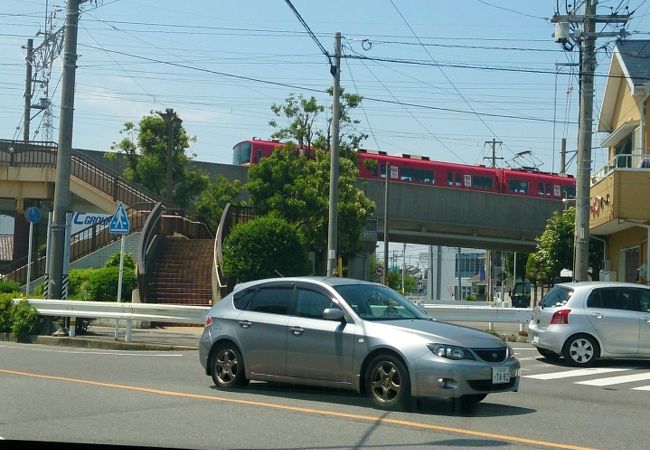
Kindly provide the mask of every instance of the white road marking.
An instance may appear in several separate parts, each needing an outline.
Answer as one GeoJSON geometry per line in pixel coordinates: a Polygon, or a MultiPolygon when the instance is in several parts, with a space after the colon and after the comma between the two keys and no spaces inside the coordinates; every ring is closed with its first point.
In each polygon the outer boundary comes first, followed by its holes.
{"type": "Polygon", "coordinates": [[[549,380],[566,378],[583,376],[596,375],[613,372],[625,371],[631,369],[625,368],[587,368],[583,369],[570,370],[559,372],[555,372],[542,374],[532,375],[526,375],[525,378],[530,378],[544,380],[549,380]]]}
{"type": "Polygon", "coordinates": [[[578,384],[594,386],[607,386],[638,381],[649,380],[650,378],[650,373],[640,373],[642,374],[637,374],[622,376],[601,378],[592,380],[577,382],[574,384],[578,384]]]}
{"type": "Polygon", "coordinates": [[[650,386],[644,386],[640,387],[633,388],[631,389],[635,390],[650,391],[650,386]]]}

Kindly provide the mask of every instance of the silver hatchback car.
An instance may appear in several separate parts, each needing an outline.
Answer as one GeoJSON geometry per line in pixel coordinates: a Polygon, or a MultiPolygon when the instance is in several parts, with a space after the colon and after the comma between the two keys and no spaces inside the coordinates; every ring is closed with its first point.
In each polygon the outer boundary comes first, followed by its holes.
{"type": "Polygon", "coordinates": [[[624,358],[633,359],[650,358],[650,287],[637,284],[617,282],[582,282],[558,284],[548,292],[534,309],[529,328],[532,334],[532,342],[542,356],[552,359],[563,356],[568,363],[577,366],[589,366],[599,358],[624,358]]]}
{"type": "Polygon", "coordinates": [[[344,388],[367,394],[374,405],[383,409],[400,409],[409,407],[411,397],[443,397],[457,399],[461,407],[472,407],[492,393],[518,390],[520,365],[511,348],[499,338],[478,330],[436,321],[405,298],[383,285],[344,278],[322,278],[300,277],[261,280],[238,285],[233,292],[211,308],[206,319],[206,326],[200,340],[199,355],[201,363],[218,388],[233,388],[254,380],[344,388]]]}

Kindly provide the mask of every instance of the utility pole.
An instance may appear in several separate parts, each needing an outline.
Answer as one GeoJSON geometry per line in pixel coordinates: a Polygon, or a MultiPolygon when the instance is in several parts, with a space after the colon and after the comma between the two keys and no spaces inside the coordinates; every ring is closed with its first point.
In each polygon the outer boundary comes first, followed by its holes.
{"type": "Polygon", "coordinates": [[[389,191],[390,165],[388,162],[385,166],[386,170],[386,175],[384,197],[384,221],[383,228],[384,250],[384,263],[383,278],[382,282],[384,285],[388,285],[388,249],[389,245],[388,224],[389,191]]]}
{"type": "Polygon", "coordinates": [[[403,243],[403,251],[402,272],[402,280],[401,286],[402,294],[405,294],[406,282],[406,247],[407,243],[403,243]]]}
{"type": "Polygon", "coordinates": [[[591,159],[593,107],[594,87],[594,75],[596,63],[595,46],[597,37],[614,36],[622,37],[626,35],[623,29],[618,33],[596,32],[596,23],[610,24],[615,23],[625,24],[629,20],[629,15],[619,15],[597,16],[597,0],[585,0],[585,10],[582,16],[576,14],[564,15],[554,15],[552,21],[555,25],[554,40],[562,45],[567,50],[574,48],[569,42],[569,38],[573,39],[580,47],[580,103],[578,141],[576,193],[576,212],[574,238],[575,259],[574,260],[573,277],[575,281],[588,281],[589,253],[589,201],[590,195],[591,159]],[[569,23],[583,24],[584,31],[570,37],[569,31],[569,23]]]}
{"type": "Polygon", "coordinates": [[[333,88],[333,102],[331,132],[332,143],[331,148],[330,186],[329,193],[328,241],[327,266],[327,276],[333,276],[336,268],[337,252],[337,211],[338,195],[339,161],[339,131],[340,109],[340,73],[341,51],[341,33],[337,32],[335,36],[334,55],[335,62],[330,67],[330,71],[334,79],[333,88]]]}
{"type": "Polygon", "coordinates": [[[26,48],[27,52],[26,61],[26,65],[25,88],[24,99],[23,142],[28,143],[30,139],[30,129],[31,107],[32,94],[33,62],[33,39],[28,39],[26,48]]]}
{"type": "Polygon", "coordinates": [[[457,247],[457,271],[458,291],[458,295],[456,299],[458,301],[462,300],[462,293],[461,272],[461,247],[457,247]]]}
{"type": "Polygon", "coordinates": [[[172,108],[167,108],[164,113],[158,111],[158,113],[164,120],[168,130],[167,151],[166,178],[165,198],[168,208],[172,203],[173,167],[174,157],[174,137],[175,127],[182,125],[182,121],[177,115],[172,108]]]}
{"type": "Polygon", "coordinates": [[[496,157],[496,145],[498,144],[500,145],[504,143],[502,141],[498,141],[494,138],[490,141],[486,141],[483,143],[488,144],[490,144],[492,149],[492,154],[491,158],[487,158],[491,160],[491,167],[495,168],[496,166],[496,160],[498,159],[502,161],[503,157],[496,157]]]}
{"type": "Polygon", "coordinates": [[[68,0],[66,7],[66,18],[64,36],[64,51],[59,131],[56,171],[56,180],[53,207],[51,253],[49,273],[48,299],[61,299],[64,257],[66,213],[70,207],[70,175],[72,144],[73,120],[76,66],[77,58],[77,41],[80,0],[68,0]]]}
{"type": "MultiPolygon", "coordinates": [[[[487,300],[491,302],[493,298],[493,281],[492,277],[493,259],[492,250],[486,250],[486,262],[488,267],[487,274],[487,300]]],[[[490,144],[492,149],[492,155],[490,159],[492,168],[496,168],[496,159],[503,159],[503,157],[496,157],[496,145],[499,144],[500,145],[504,142],[498,141],[494,138],[490,141],[485,141],[484,144],[490,144]]],[[[459,290],[460,288],[460,279],[459,281],[459,290]]]]}

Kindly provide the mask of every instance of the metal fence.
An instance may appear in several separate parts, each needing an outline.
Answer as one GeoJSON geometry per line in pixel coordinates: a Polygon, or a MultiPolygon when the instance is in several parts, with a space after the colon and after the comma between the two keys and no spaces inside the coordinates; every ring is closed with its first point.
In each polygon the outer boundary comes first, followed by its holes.
{"type": "MultiPolygon", "coordinates": [[[[136,320],[170,323],[204,324],[209,307],[177,305],[104,302],[41,299],[27,299],[29,303],[37,309],[40,315],[60,317],[82,318],[99,318],[123,320],[127,321],[127,330],[126,339],[128,343],[131,339],[130,322],[136,320]]],[[[442,321],[459,322],[510,323],[524,325],[530,320],[532,313],[531,309],[519,308],[505,308],[486,306],[466,306],[432,305],[420,305],[433,317],[442,321]]],[[[69,335],[74,336],[74,328],[69,335]]]]}

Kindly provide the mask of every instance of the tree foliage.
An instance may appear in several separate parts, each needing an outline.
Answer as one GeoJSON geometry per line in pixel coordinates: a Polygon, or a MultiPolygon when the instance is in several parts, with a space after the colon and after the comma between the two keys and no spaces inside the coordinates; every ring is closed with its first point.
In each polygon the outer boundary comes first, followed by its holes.
{"type": "Polygon", "coordinates": [[[218,176],[216,180],[210,183],[206,189],[201,192],[195,202],[198,218],[209,225],[212,230],[216,231],[224,209],[228,203],[235,204],[242,204],[242,202],[237,200],[242,193],[244,188],[242,184],[239,180],[230,180],[222,176],[218,176]]]}
{"type": "MultiPolygon", "coordinates": [[[[252,167],[249,171],[249,180],[246,185],[252,206],[261,214],[276,212],[289,221],[297,225],[303,237],[307,249],[315,255],[318,267],[316,272],[321,273],[326,254],[329,207],[330,154],[318,150],[313,157],[295,152],[290,144],[252,167]]],[[[355,164],[347,158],[339,158],[339,195],[337,204],[338,216],[338,242],[339,254],[346,258],[358,250],[359,237],[366,220],[372,213],[374,205],[355,185],[358,171],[355,164]]]]}
{"type": "MultiPolygon", "coordinates": [[[[527,275],[530,280],[539,282],[550,281],[560,276],[560,271],[565,268],[573,268],[575,213],[575,207],[570,207],[564,211],[555,213],[548,219],[544,232],[536,239],[537,243],[536,251],[529,255],[527,266],[527,275]]],[[[590,238],[589,253],[589,262],[592,274],[592,279],[597,280],[599,271],[602,267],[603,249],[602,243],[590,238]]]]}
{"type": "Polygon", "coordinates": [[[239,225],[235,227],[226,239],[223,250],[224,262],[224,271],[227,275],[236,277],[238,282],[242,282],[266,277],[306,275],[307,271],[307,255],[296,227],[277,214],[270,214],[239,225]]]}
{"type": "MultiPolygon", "coordinates": [[[[280,125],[276,119],[269,121],[270,126],[279,129],[271,136],[277,139],[296,142],[299,147],[311,150],[312,148],[330,151],[332,138],[331,134],[332,108],[320,105],[315,97],[306,98],[300,95],[290,94],[285,100],[285,104],[273,104],[271,108],[276,117],[281,119],[286,124],[280,125]],[[321,121],[321,115],[325,117],[321,121]],[[317,127],[320,123],[322,128],[317,127]]],[[[348,94],[342,89],[340,99],[339,141],[340,155],[350,157],[352,153],[369,135],[357,130],[357,126],[361,121],[352,118],[350,112],[361,105],[363,97],[356,94],[348,94]]],[[[333,93],[331,88],[326,91],[332,97],[333,93]]]]}
{"type": "MultiPolygon", "coordinates": [[[[143,116],[138,124],[131,122],[126,122],[120,133],[123,137],[119,142],[114,142],[112,148],[124,154],[127,162],[124,175],[128,180],[139,184],[162,197],[166,188],[167,174],[167,163],[170,156],[167,148],[168,138],[168,128],[163,118],[156,113],[152,112],[143,116]]],[[[208,176],[189,165],[194,156],[187,151],[195,138],[189,136],[182,125],[174,126],[172,161],[172,182],[173,186],[172,199],[177,206],[186,207],[191,204],[198,193],[205,189],[209,181],[208,176]]]]}

